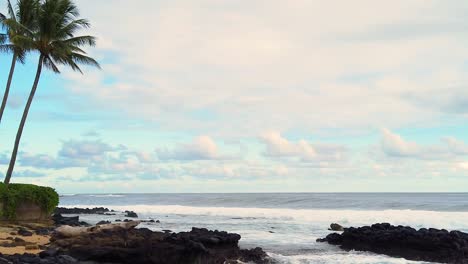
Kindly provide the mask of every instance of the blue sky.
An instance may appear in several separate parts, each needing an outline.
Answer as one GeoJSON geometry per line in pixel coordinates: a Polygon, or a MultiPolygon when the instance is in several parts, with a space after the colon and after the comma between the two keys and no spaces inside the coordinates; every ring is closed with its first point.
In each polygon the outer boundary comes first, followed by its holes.
{"type": "MultiPolygon", "coordinates": [[[[130,192],[238,192],[355,191],[468,191],[468,44],[466,15],[468,8],[466,1],[409,0],[385,1],[362,0],[349,2],[339,1],[162,1],[78,0],[81,14],[93,23],[89,33],[98,36],[98,46],[87,51],[102,63],[102,70],[86,68],[83,75],[64,69],[61,75],[44,72],[24,133],[13,181],[50,185],[63,193],[130,192]]],[[[17,127],[35,72],[37,55],[31,53],[26,64],[17,67],[8,108],[0,129],[0,171],[5,172],[17,127]]],[[[0,55],[0,83],[4,85],[11,56],[0,55]]]]}

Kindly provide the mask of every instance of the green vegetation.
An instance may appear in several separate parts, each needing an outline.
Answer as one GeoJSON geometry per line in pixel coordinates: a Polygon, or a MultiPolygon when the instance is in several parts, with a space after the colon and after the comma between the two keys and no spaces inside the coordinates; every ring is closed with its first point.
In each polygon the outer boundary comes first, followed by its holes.
{"type": "Polygon", "coordinates": [[[40,186],[29,184],[12,184],[6,185],[0,182],[0,200],[3,204],[3,211],[1,212],[2,216],[8,219],[15,219],[16,215],[16,209],[18,204],[23,201],[29,201],[34,203],[40,206],[43,210],[49,214],[51,214],[59,202],[59,197],[57,193],[53,188],[40,186]]]}

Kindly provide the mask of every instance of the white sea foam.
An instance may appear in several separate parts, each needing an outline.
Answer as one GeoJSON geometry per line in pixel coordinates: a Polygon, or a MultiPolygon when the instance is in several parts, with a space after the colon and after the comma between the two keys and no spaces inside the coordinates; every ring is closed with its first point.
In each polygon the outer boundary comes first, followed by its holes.
{"type": "Polygon", "coordinates": [[[125,197],[125,195],[113,194],[91,194],[93,195],[89,195],[87,196],[94,197],[125,197]]]}
{"type": "MultiPolygon", "coordinates": [[[[415,227],[432,227],[468,231],[468,212],[448,212],[413,210],[334,210],[312,209],[249,208],[231,207],[200,207],[173,205],[102,205],[74,204],[69,207],[96,207],[100,206],[119,211],[131,210],[136,212],[142,219],[161,219],[159,224],[143,224],[143,226],[154,230],[170,229],[176,232],[189,230],[193,226],[224,230],[241,234],[240,247],[247,248],[261,246],[275,259],[282,264],[350,263],[363,264],[385,264],[422,263],[363,252],[350,252],[342,251],[338,247],[314,241],[319,237],[323,237],[330,232],[326,229],[331,222],[337,222],[346,226],[358,226],[367,225],[379,222],[387,222],[397,225],[409,225],[415,227]]],[[[104,219],[108,220],[123,219],[124,215],[121,211],[112,216],[95,215],[80,215],[81,220],[93,223],[104,219]]]]}
{"type": "Polygon", "coordinates": [[[427,263],[423,262],[409,261],[402,258],[390,258],[386,256],[369,253],[361,252],[353,252],[355,251],[347,252],[341,251],[339,252],[328,252],[313,254],[305,254],[290,256],[284,256],[279,254],[269,253],[267,254],[277,261],[282,264],[323,264],[327,263],[354,264],[368,264],[372,263],[379,264],[398,264],[427,263]]]}
{"type": "Polygon", "coordinates": [[[221,216],[245,219],[252,218],[260,219],[279,220],[285,223],[289,222],[302,223],[314,223],[318,225],[327,225],[332,222],[337,222],[346,226],[359,226],[382,222],[388,222],[395,225],[409,225],[416,228],[427,227],[464,230],[468,232],[468,212],[450,212],[411,210],[336,210],[310,209],[249,208],[225,207],[198,207],[174,205],[128,205],[124,206],[96,205],[73,205],[72,207],[94,207],[99,206],[110,207],[110,209],[125,211],[126,210],[132,210],[140,214],[152,215],[157,214],[193,215],[216,216],[221,216]]]}

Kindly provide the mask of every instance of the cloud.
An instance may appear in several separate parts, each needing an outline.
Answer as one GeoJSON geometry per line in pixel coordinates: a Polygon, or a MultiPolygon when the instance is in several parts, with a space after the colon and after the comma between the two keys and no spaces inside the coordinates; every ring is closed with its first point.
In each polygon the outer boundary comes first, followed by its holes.
{"type": "Polygon", "coordinates": [[[41,172],[29,170],[22,170],[20,171],[15,171],[14,173],[14,177],[27,178],[36,178],[48,176],[46,175],[48,174],[41,172]]]}
{"type": "Polygon", "coordinates": [[[184,160],[188,161],[199,160],[213,160],[226,159],[230,157],[228,155],[224,155],[219,152],[218,147],[212,138],[208,136],[200,136],[193,139],[192,143],[184,144],[180,144],[172,149],[155,149],[159,159],[164,160],[184,160]]]}
{"type": "Polygon", "coordinates": [[[447,137],[443,139],[445,141],[449,148],[452,153],[456,155],[468,155],[468,145],[464,142],[453,137],[447,137]]]}
{"type": "Polygon", "coordinates": [[[414,142],[410,142],[405,140],[399,135],[393,133],[387,129],[382,129],[382,139],[381,143],[382,149],[384,153],[390,156],[396,156],[400,157],[409,156],[414,156],[418,155],[421,151],[420,146],[414,142]]]}
{"type": "Polygon", "coordinates": [[[265,156],[273,158],[296,158],[302,162],[332,161],[341,161],[345,159],[345,155],[347,151],[344,146],[328,144],[312,144],[302,139],[296,142],[292,142],[281,136],[281,134],[277,132],[269,132],[262,135],[261,139],[266,146],[265,156]]]}
{"type": "Polygon", "coordinates": [[[78,167],[87,167],[92,165],[92,164],[101,162],[106,159],[107,154],[112,153],[110,152],[125,150],[125,146],[112,146],[99,140],[70,140],[62,142],[62,146],[55,157],[47,154],[42,154],[20,153],[18,158],[20,165],[25,166],[47,169],[58,169],[78,167]]]}
{"type": "Polygon", "coordinates": [[[380,146],[382,151],[387,157],[400,158],[408,158],[440,160],[444,160],[444,161],[466,156],[468,155],[468,147],[465,142],[452,137],[448,137],[442,138],[438,144],[424,145],[409,141],[387,129],[382,129],[381,133],[382,137],[380,146]]]}
{"type": "Polygon", "coordinates": [[[45,169],[60,169],[70,167],[75,167],[84,166],[85,163],[81,164],[72,160],[68,160],[58,159],[52,156],[45,154],[34,154],[21,152],[18,156],[18,163],[22,166],[38,168],[45,169]]]}
{"type": "Polygon", "coordinates": [[[297,143],[291,143],[286,139],[282,137],[279,133],[275,132],[265,134],[262,138],[267,146],[267,150],[265,154],[272,157],[295,157],[299,156],[304,160],[311,160],[317,157],[317,153],[315,149],[305,140],[301,140],[297,143]]]}
{"type": "Polygon", "coordinates": [[[102,155],[107,152],[114,150],[111,146],[98,140],[91,141],[89,140],[70,140],[64,142],[61,149],[58,154],[62,157],[66,158],[83,159],[87,159],[95,157],[102,155]]]}
{"type": "MultiPolygon", "coordinates": [[[[260,1],[236,4],[209,0],[198,2],[149,2],[138,1],[114,3],[113,10],[122,15],[117,18],[103,18],[102,11],[108,8],[105,2],[84,0],[80,3],[84,16],[89,17],[99,38],[98,49],[92,52],[102,60],[104,71],[89,73],[84,77],[76,73],[64,72],[71,98],[84,95],[100,109],[106,108],[121,113],[123,118],[156,122],[161,129],[192,131],[197,134],[213,133],[235,136],[255,136],[267,129],[286,131],[297,129],[302,133],[353,133],[366,131],[370,128],[407,126],[416,123],[446,122],[445,112],[439,110],[451,105],[461,110],[466,97],[462,90],[447,86],[443,72],[448,71],[466,72],[464,63],[468,54],[468,47],[459,39],[466,39],[463,10],[467,3],[460,1],[447,3],[397,0],[388,5],[367,0],[344,4],[337,1],[297,1],[292,2],[272,1],[266,6],[260,1]],[[193,114],[200,111],[208,112],[217,117],[215,122],[193,118],[193,114]],[[439,104],[433,91],[447,98],[447,103],[439,104]],[[146,35],[145,42],[126,37],[130,35],[146,35]],[[148,29],[137,26],[149,23],[156,25],[148,29]],[[282,14],[281,20],[288,23],[278,23],[278,13],[282,14]],[[138,19],[134,19],[133,13],[139,13],[138,19]],[[142,5],[147,6],[146,10],[138,9],[142,5]]],[[[452,82],[458,87],[466,87],[468,81],[461,73],[453,76],[452,82]]]]}
{"type": "Polygon", "coordinates": [[[3,153],[0,153],[0,165],[5,164],[3,165],[9,164],[10,160],[7,154],[3,153]]]}

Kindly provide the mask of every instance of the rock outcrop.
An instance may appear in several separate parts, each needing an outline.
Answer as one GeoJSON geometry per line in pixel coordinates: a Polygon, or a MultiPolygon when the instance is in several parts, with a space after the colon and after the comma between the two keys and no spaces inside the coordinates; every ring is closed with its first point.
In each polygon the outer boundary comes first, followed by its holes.
{"type": "Polygon", "coordinates": [[[344,231],[344,230],[343,226],[340,225],[336,223],[332,223],[331,225],[330,223],[330,228],[327,230],[334,231],[344,231]]]}
{"type": "Polygon", "coordinates": [[[56,226],[64,225],[75,226],[89,226],[89,224],[85,222],[79,220],[79,216],[67,217],[65,217],[58,213],[57,213],[52,216],[52,220],[53,220],[56,226]]]}
{"type": "Polygon", "coordinates": [[[54,212],[56,214],[101,214],[103,215],[113,211],[103,207],[89,208],[71,208],[57,207],[54,212]]]}
{"type": "Polygon", "coordinates": [[[329,244],[338,245],[345,250],[349,250],[368,251],[395,257],[401,257],[409,260],[439,262],[444,263],[451,263],[468,264],[468,234],[458,231],[449,231],[442,229],[427,228],[422,228],[418,230],[407,226],[394,226],[386,223],[356,228],[345,228],[342,234],[335,233],[329,234],[326,238],[316,240],[319,242],[328,242],[329,244]]]}
{"type": "Polygon", "coordinates": [[[80,261],[92,261],[106,263],[137,263],[160,264],[166,263],[177,264],[186,264],[197,263],[212,264],[233,263],[237,260],[262,264],[270,262],[265,252],[260,248],[245,250],[239,248],[238,243],[241,235],[219,231],[212,231],[202,228],[192,228],[191,232],[169,233],[155,232],[145,228],[139,229],[110,229],[99,232],[83,233],[83,235],[72,237],[63,237],[56,234],[51,237],[52,242],[47,253],[47,257],[55,257],[59,255],[65,255],[70,256],[80,261]]]}
{"type": "Polygon", "coordinates": [[[131,211],[125,211],[125,217],[136,218],[138,218],[138,216],[135,212],[131,211]]]}

